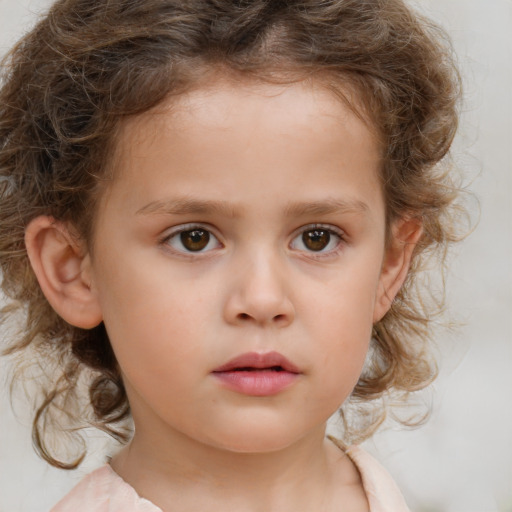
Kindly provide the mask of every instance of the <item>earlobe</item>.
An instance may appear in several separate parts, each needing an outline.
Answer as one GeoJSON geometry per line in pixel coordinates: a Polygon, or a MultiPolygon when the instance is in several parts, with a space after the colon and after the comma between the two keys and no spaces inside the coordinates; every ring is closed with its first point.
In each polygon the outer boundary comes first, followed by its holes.
{"type": "Polygon", "coordinates": [[[27,227],[25,233],[25,242],[29,260],[43,292],[53,309],[67,322],[74,326],[86,329],[96,327],[102,320],[101,309],[96,295],[92,287],[90,257],[65,224],[47,216],[41,216],[32,220],[27,227]]]}
{"type": "Polygon", "coordinates": [[[389,310],[393,301],[406,279],[411,263],[414,250],[423,233],[422,224],[416,219],[400,218],[392,225],[392,237],[389,246],[386,251],[383,263],[378,287],[373,320],[374,323],[380,321],[389,310]]]}

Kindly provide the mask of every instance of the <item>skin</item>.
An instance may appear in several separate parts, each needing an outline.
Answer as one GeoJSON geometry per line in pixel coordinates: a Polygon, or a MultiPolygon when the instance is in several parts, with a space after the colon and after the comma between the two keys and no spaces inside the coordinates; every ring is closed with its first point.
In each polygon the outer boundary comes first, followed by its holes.
{"type": "Polygon", "coordinates": [[[78,244],[68,228],[46,217],[37,218],[27,230],[27,246],[34,269],[50,303],[69,323],[87,328],[104,321],[123,376],[135,424],[135,438],[112,460],[112,467],[141,494],[165,510],[235,510],[239,511],[368,510],[358,472],[345,454],[324,439],[326,422],[350,394],[362,371],[374,322],[382,318],[405,278],[417,229],[405,221],[393,224],[394,241],[386,246],[385,205],[378,178],[381,149],[367,125],[336,98],[313,84],[267,85],[220,80],[210,87],[199,89],[125,122],[120,131],[115,158],[114,178],[102,198],[97,217],[92,253],[78,244]],[[300,370],[293,384],[274,396],[254,397],[226,389],[212,371],[242,353],[280,352],[300,370]],[[211,240],[201,252],[186,250],[180,231],[207,230],[211,240]],[[306,246],[302,234],[320,230],[329,243],[319,251],[306,246]]]}

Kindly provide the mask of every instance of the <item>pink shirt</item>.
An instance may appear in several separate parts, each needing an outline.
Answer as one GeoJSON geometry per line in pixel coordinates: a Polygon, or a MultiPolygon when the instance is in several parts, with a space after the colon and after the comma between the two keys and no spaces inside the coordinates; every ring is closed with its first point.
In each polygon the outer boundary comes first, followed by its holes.
{"type": "MultiPolygon", "coordinates": [[[[49,512],[162,512],[162,510],[147,500],[138,496],[135,490],[113,471],[110,465],[106,464],[88,475],[49,512]]],[[[402,496],[395,483],[389,474],[373,457],[357,446],[352,446],[345,451],[359,470],[370,508],[370,512],[410,512],[402,496]]]]}

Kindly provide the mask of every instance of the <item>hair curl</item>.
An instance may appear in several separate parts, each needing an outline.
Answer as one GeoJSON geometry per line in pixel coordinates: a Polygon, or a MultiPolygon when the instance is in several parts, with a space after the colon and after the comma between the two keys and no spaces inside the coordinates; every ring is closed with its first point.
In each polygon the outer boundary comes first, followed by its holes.
{"type": "Polygon", "coordinates": [[[42,366],[51,368],[37,408],[33,431],[34,443],[40,455],[51,464],[65,468],[75,468],[82,458],[63,463],[50,450],[47,438],[53,420],[69,431],[84,426],[84,417],[75,406],[85,387],[88,393],[89,422],[125,441],[130,434],[121,427],[129,415],[129,407],[114,355],[103,325],[84,331],[66,324],[49,306],[30,267],[24,243],[24,229],[35,216],[47,215],[72,224],[87,242],[94,231],[94,213],[116,140],[116,129],[124,118],[147,111],[171,94],[177,95],[207,80],[209,70],[218,70],[251,79],[272,81],[319,80],[341,95],[348,85],[360,99],[355,107],[378,132],[383,147],[382,178],[388,221],[404,214],[420,219],[424,232],[415,252],[409,277],[386,316],[374,326],[373,344],[368,364],[344,409],[355,404],[365,416],[365,428],[354,429],[364,438],[385,415],[379,399],[394,393],[403,395],[425,387],[436,375],[435,365],[429,356],[429,328],[436,303],[427,304],[417,278],[426,258],[435,254],[442,263],[447,245],[457,238],[452,210],[457,191],[447,170],[438,164],[448,152],[456,130],[460,83],[449,43],[441,30],[412,11],[400,0],[105,0],[60,0],[9,53],[2,63],[3,84],[0,93],[0,259],[3,293],[10,300],[2,312],[2,319],[21,318],[23,325],[5,352],[24,354],[30,349],[42,366]],[[367,404],[376,404],[375,413],[367,414],[367,404]]]}

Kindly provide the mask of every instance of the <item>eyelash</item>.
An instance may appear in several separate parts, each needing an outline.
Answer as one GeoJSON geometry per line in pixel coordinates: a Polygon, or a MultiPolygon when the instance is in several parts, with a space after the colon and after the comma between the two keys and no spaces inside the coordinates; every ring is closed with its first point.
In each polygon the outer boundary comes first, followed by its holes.
{"type": "Polygon", "coordinates": [[[301,243],[304,244],[304,235],[309,232],[320,231],[327,233],[329,238],[327,247],[333,243],[332,237],[338,239],[334,242],[335,246],[327,250],[323,249],[317,251],[305,249],[298,249],[302,252],[306,253],[309,258],[320,259],[336,256],[341,251],[343,243],[346,243],[346,235],[342,230],[332,225],[318,224],[312,224],[310,225],[303,226],[294,233],[290,246],[291,248],[295,240],[302,238],[301,243]]]}
{"type": "Polygon", "coordinates": [[[184,224],[186,225],[181,225],[166,234],[164,238],[161,239],[160,244],[173,252],[185,257],[193,257],[197,255],[209,253],[213,250],[212,248],[208,249],[211,244],[212,240],[216,241],[216,245],[221,247],[223,246],[218,237],[209,226],[198,224],[184,224]],[[181,242],[182,248],[178,248],[172,245],[171,241],[185,233],[193,233],[194,231],[208,233],[208,238],[206,246],[196,251],[186,249],[181,242]]]}
{"type": "MultiPolygon", "coordinates": [[[[178,254],[185,257],[193,257],[197,255],[209,253],[216,248],[223,247],[222,243],[209,226],[198,224],[187,224],[178,226],[159,241],[161,245],[178,254]],[[175,239],[185,233],[193,233],[194,231],[206,233],[208,235],[205,245],[197,250],[189,250],[183,246],[183,240],[177,242],[183,247],[179,248],[170,243],[175,239]],[[216,241],[216,247],[210,247],[212,240],[216,241]]],[[[306,248],[297,250],[306,254],[311,258],[320,259],[337,255],[341,249],[341,245],[346,241],[344,232],[338,228],[331,225],[317,224],[313,224],[300,227],[294,232],[289,247],[293,249],[298,249],[293,245],[296,245],[296,240],[301,239],[300,243],[305,244],[304,235],[315,231],[322,232],[328,235],[327,247],[333,243],[332,238],[336,238],[335,247],[326,250],[323,248],[316,250],[306,248]]]]}

